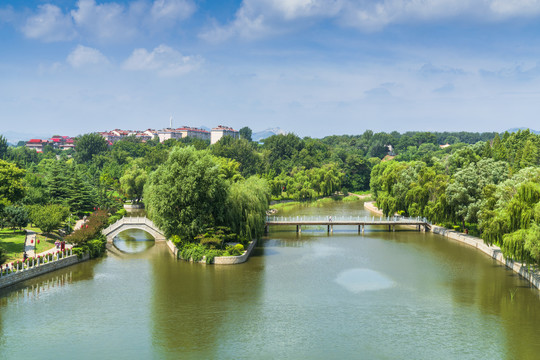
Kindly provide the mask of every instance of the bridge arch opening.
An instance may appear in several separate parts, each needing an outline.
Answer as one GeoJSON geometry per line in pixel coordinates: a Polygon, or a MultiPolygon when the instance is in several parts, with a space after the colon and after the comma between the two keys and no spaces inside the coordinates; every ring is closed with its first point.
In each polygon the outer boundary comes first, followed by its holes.
{"type": "Polygon", "coordinates": [[[112,242],[115,248],[124,253],[130,253],[134,254],[143,252],[148,250],[155,245],[156,240],[152,234],[142,229],[132,228],[128,228],[121,231],[114,237],[112,242]]]}

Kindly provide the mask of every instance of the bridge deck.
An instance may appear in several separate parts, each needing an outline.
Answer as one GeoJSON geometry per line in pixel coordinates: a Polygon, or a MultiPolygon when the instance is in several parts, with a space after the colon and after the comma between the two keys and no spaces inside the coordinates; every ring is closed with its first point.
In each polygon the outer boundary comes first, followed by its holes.
{"type": "Polygon", "coordinates": [[[364,225],[408,225],[430,225],[423,221],[389,221],[385,220],[377,221],[351,220],[340,220],[336,221],[322,220],[287,220],[285,221],[266,221],[267,225],[324,225],[364,225]]]}
{"type": "Polygon", "coordinates": [[[425,229],[431,226],[425,218],[409,218],[394,216],[396,217],[354,217],[350,216],[346,217],[341,216],[335,217],[316,217],[308,216],[288,217],[268,216],[265,225],[267,231],[269,226],[296,226],[296,231],[301,231],[302,226],[326,226],[329,231],[333,231],[334,226],[358,226],[359,231],[363,232],[365,226],[388,226],[389,230],[394,229],[395,231],[396,226],[414,226],[418,228],[422,227],[425,229]]]}
{"type": "Polygon", "coordinates": [[[102,234],[103,234],[108,238],[108,242],[112,242],[114,237],[120,232],[126,229],[134,228],[138,229],[142,229],[150,234],[154,237],[155,241],[162,241],[166,240],[165,236],[157,226],[149,219],[145,217],[123,217],[116,222],[112,224],[106,228],[102,230],[102,234]]]}

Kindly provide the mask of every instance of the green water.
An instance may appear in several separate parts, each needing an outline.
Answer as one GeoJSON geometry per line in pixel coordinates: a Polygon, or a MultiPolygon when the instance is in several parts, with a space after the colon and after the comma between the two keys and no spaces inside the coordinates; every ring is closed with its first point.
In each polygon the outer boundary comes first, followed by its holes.
{"type": "MultiPolygon", "coordinates": [[[[301,236],[285,229],[272,229],[268,237],[263,239],[247,263],[234,266],[209,266],[176,261],[165,246],[149,241],[146,233],[133,230],[122,233],[114,244],[126,254],[84,263],[34,279],[0,293],[0,357],[12,359],[25,357],[43,359],[69,358],[86,359],[337,359],[538,359],[540,352],[540,292],[480,252],[436,235],[408,231],[388,232],[370,227],[364,235],[358,235],[355,228],[336,228],[331,236],[321,229],[303,229],[301,236]]],[[[282,215],[365,215],[359,203],[330,203],[320,207],[297,207],[282,215]]]]}

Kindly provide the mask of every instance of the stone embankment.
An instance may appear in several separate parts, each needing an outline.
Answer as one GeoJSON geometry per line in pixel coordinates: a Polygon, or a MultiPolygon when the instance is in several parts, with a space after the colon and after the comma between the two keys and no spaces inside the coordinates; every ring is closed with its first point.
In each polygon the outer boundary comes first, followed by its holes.
{"type": "MultiPolygon", "coordinates": [[[[252,252],[256,245],[257,241],[258,240],[254,239],[250,243],[246,251],[242,255],[236,256],[220,256],[214,258],[214,265],[231,265],[243,263],[247,261],[252,252]]],[[[174,255],[178,260],[178,256],[179,249],[169,240],[166,241],[167,245],[169,249],[174,255]]],[[[204,258],[198,263],[206,263],[204,258]]]]}
{"type": "MultiPolygon", "coordinates": [[[[528,267],[523,264],[504,257],[500,248],[496,246],[489,246],[484,243],[483,239],[437,226],[432,226],[431,231],[436,234],[444,236],[448,238],[468,245],[476,248],[520,275],[527,280],[538,289],[540,289],[540,271],[529,271],[528,267]]],[[[364,202],[364,208],[377,214],[383,215],[382,211],[375,206],[374,202],[364,202]]]]}
{"type": "Polygon", "coordinates": [[[6,274],[0,277],[0,288],[8,287],[15,284],[47,273],[88,260],[90,255],[86,254],[80,259],[75,255],[71,255],[64,258],[42,264],[33,266],[33,267],[6,274]]]}
{"type": "Polygon", "coordinates": [[[215,257],[214,260],[214,264],[219,265],[231,265],[238,264],[246,262],[256,245],[257,241],[255,238],[254,240],[252,240],[244,254],[237,256],[225,256],[215,257]]]}

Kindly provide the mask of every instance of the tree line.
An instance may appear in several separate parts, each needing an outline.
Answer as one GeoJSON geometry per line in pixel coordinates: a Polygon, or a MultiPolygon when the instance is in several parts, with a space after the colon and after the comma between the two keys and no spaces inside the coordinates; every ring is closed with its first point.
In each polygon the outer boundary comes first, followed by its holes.
{"type": "MultiPolygon", "coordinates": [[[[459,181],[466,182],[467,172],[454,178],[454,174],[471,163],[478,164],[481,159],[507,162],[507,173],[496,167],[496,174],[513,174],[535,162],[536,140],[523,132],[501,135],[494,133],[436,133],[424,132],[390,133],[366,131],[360,135],[335,135],[319,139],[301,138],[293,134],[271,136],[259,143],[251,141],[251,131],[247,127],[242,129],[240,139],[225,137],[212,146],[205,140],[191,138],[171,139],[161,143],[157,140],[143,141],[134,137],[127,137],[110,146],[99,134],[85,134],[75,138],[75,150],[64,151],[48,148],[41,154],[23,146],[9,147],[4,138],[0,138],[0,226],[24,227],[29,220],[44,231],[52,231],[67,225],[68,219],[80,218],[99,208],[117,210],[128,200],[148,202],[150,214],[157,217],[160,212],[170,217],[178,216],[183,220],[176,225],[162,223],[168,232],[192,240],[205,228],[200,224],[209,224],[217,228],[235,219],[232,231],[244,238],[257,235],[260,230],[260,217],[245,214],[261,214],[266,200],[255,192],[266,194],[275,200],[285,199],[306,200],[339,192],[373,190],[387,210],[397,210],[412,214],[436,216],[444,213],[444,220],[474,220],[473,211],[466,217],[464,207],[452,207],[452,217],[443,200],[436,201],[446,190],[448,182],[456,183],[456,191],[447,193],[449,198],[459,198],[459,181]],[[214,189],[221,196],[210,201],[229,210],[223,213],[215,209],[202,210],[195,205],[187,206],[186,214],[166,209],[151,195],[161,186],[172,191],[173,187],[162,185],[159,175],[174,168],[171,162],[185,158],[196,163],[207,162],[208,176],[218,175],[216,182],[200,189],[214,189]],[[394,168],[399,184],[391,185],[392,180],[383,180],[386,187],[378,189],[379,178],[387,167],[394,168]],[[210,217],[191,217],[193,213],[201,214],[206,211],[210,217]],[[514,138],[527,138],[516,146],[514,138]],[[401,170],[408,173],[401,179],[401,170]],[[405,184],[405,178],[415,179],[405,184]],[[415,191],[409,191],[414,182],[415,191]],[[452,145],[441,149],[444,144],[452,145]]],[[[497,165],[480,163],[486,171],[497,165]]],[[[202,184],[202,179],[195,177],[194,184],[202,184]]],[[[489,182],[498,183],[498,177],[489,182]]],[[[207,169],[198,168],[202,174],[207,169]]]]}
{"type": "Polygon", "coordinates": [[[424,154],[411,158],[396,157],[393,161],[385,161],[378,164],[372,170],[370,184],[371,189],[378,206],[388,215],[398,213],[405,215],[425,217],[434,222],[458,229],[468,231],[483,238],[486,243],[500,246],[505,256],[532,264],[540,265],[540,136],[526,130],[513,133],[495,134],[493,139],[470,145],[457,144],[441,151],[432,152],[428,157],[424,154]]]}

